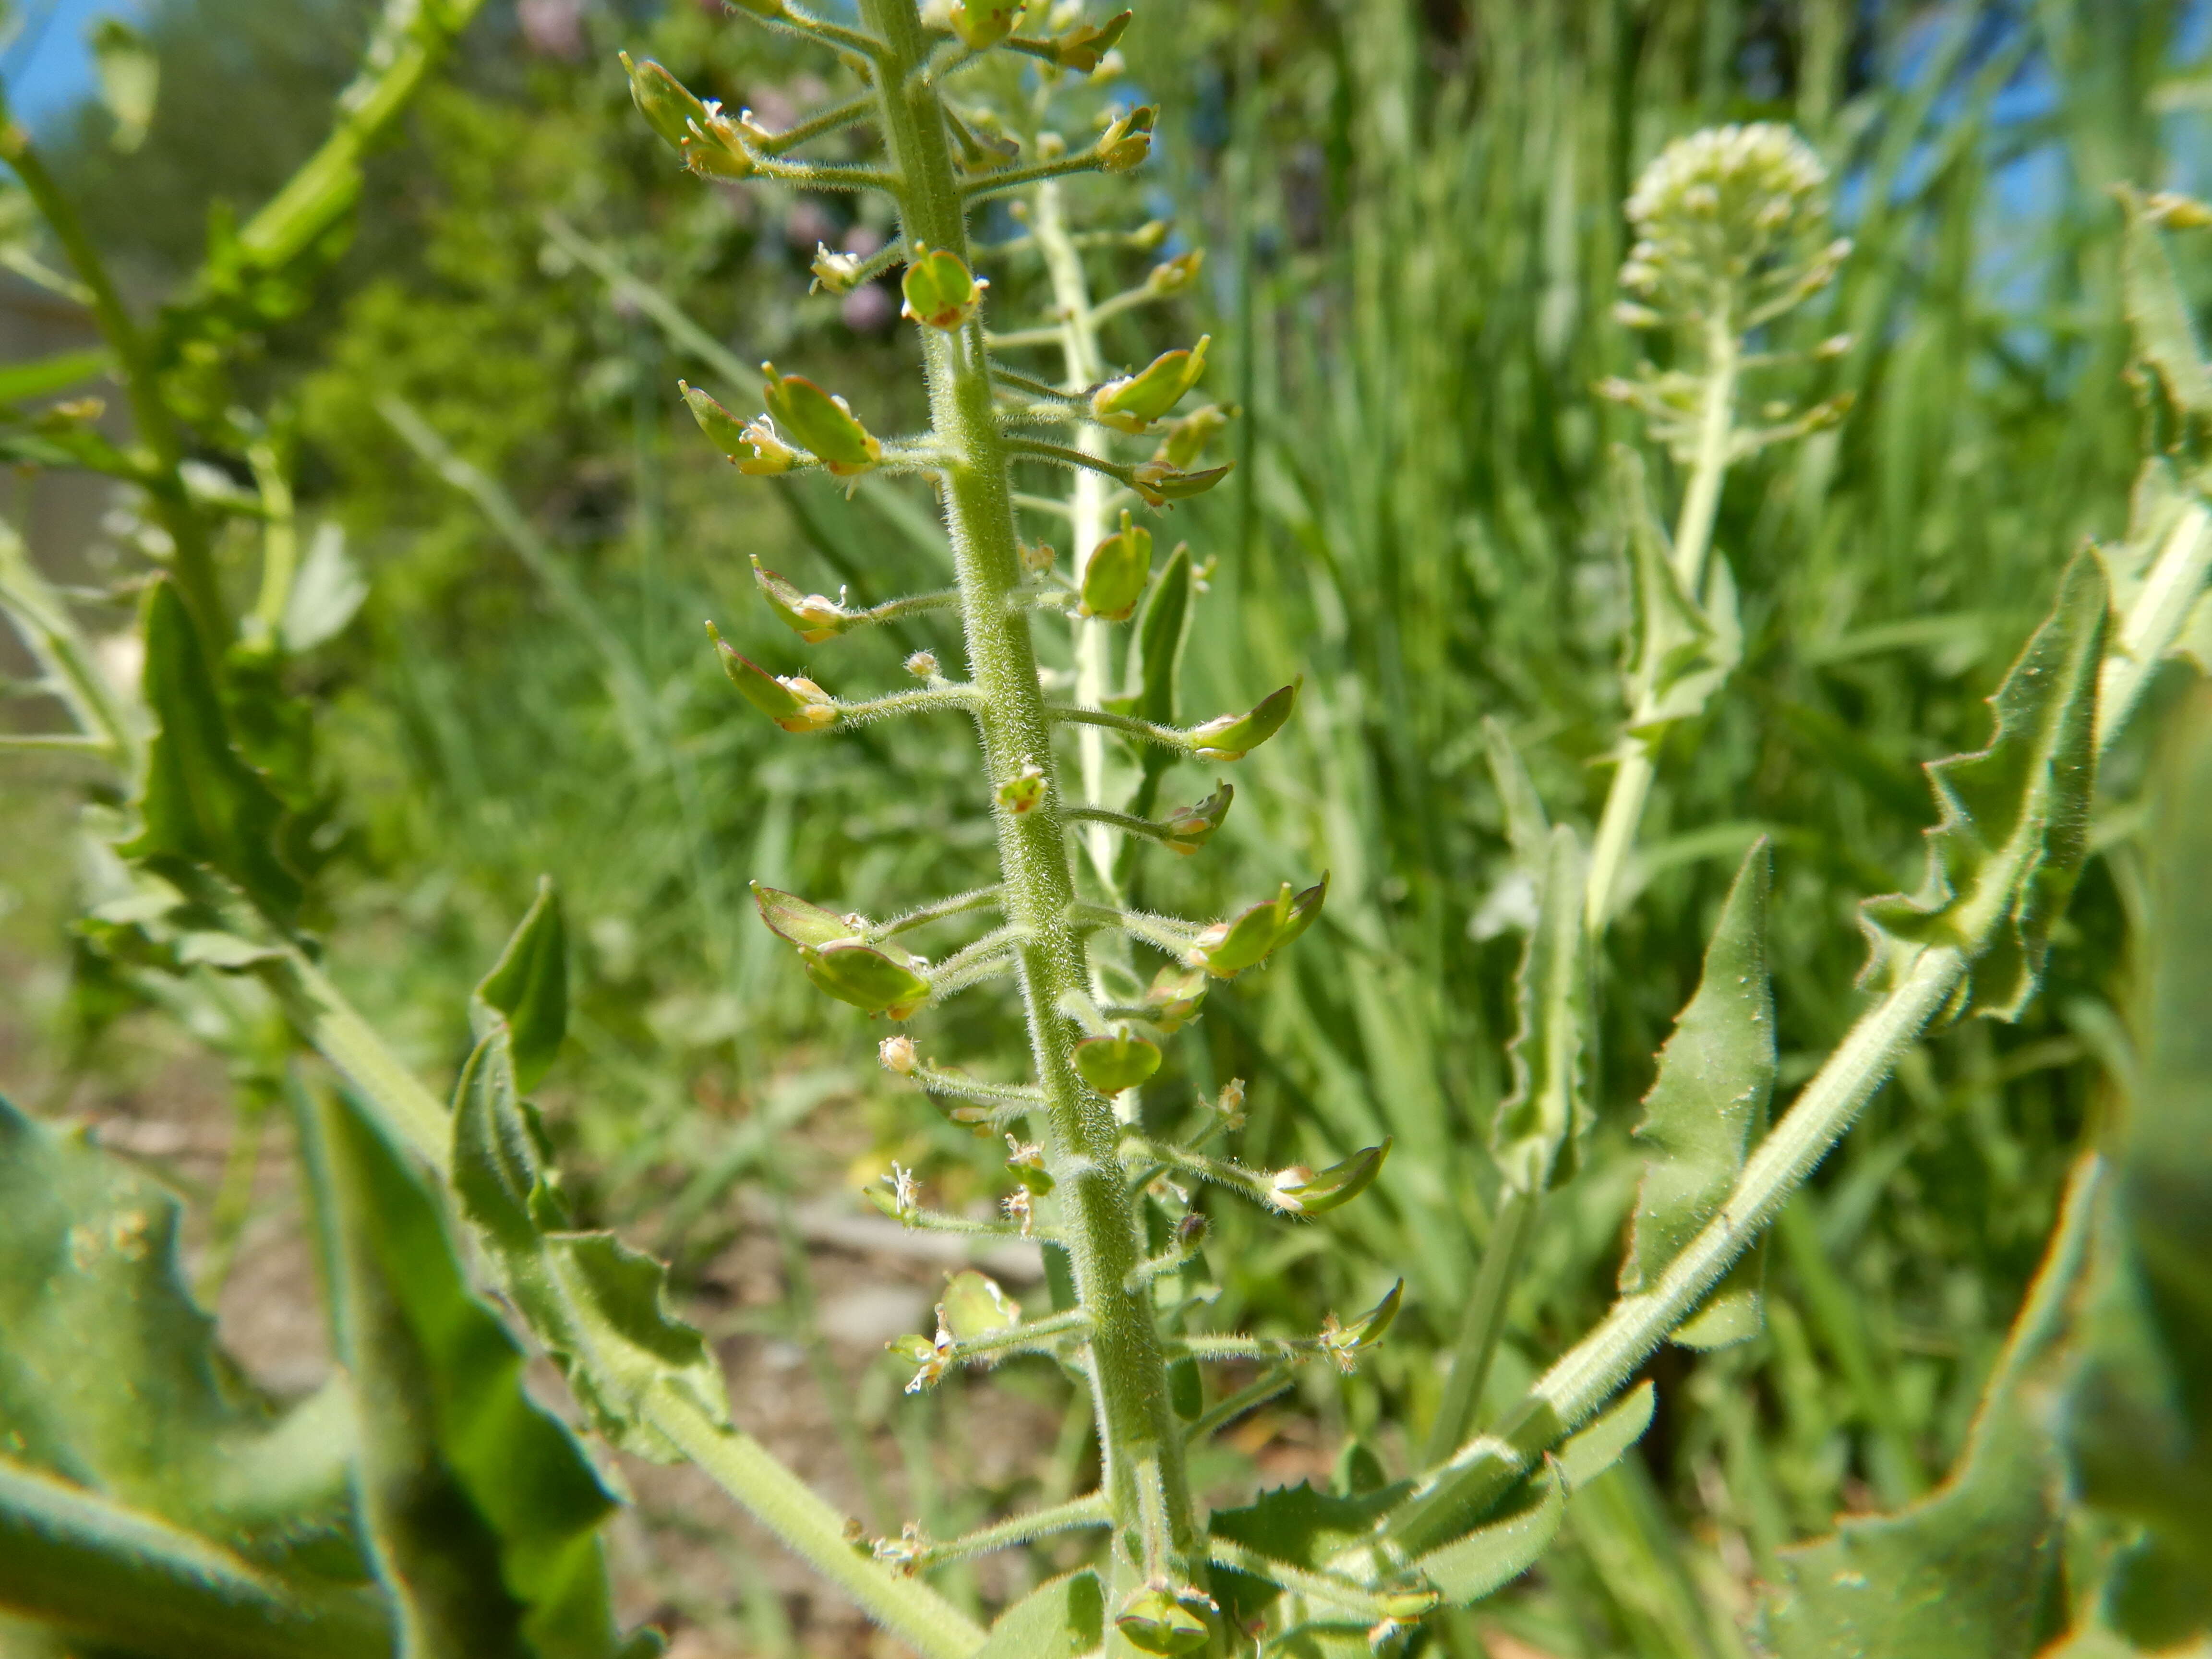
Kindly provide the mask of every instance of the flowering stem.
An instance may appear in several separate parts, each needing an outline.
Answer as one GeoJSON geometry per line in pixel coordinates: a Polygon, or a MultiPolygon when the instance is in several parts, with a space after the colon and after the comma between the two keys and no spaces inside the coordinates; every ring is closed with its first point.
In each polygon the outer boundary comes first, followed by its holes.
{"type": "MultiPolygon", "coordinates": [[[[1115,1155],[1120,1131],[1109,1103],[1085,1087],[1072,1063],[1078,1028],[1059,1011],[1062,999],[1085,988],[1083,946],[1067,916],[1076,897],[1066,858],[1051,732],[1026,613],[1006,602],[1022,579],[1010,478],[1015,449],[999,428],[981,323],[973,317],[957,331],[921,329],[936,440],[945,451],[941,491],[956,562],[967,653],[978,695],[973,706],[993,795],[1034,767],[1048,780],[1042,797],[1025,813],[994,805],[1007,917],[1024,934],[1015,953],[1038,1082],[1047,1098],[1042,1120],[1047,1161],[1057,1184],[1079,1305],[1091,1322],[1088,1343],[1104,1495],[1113,1522],[1117,1587],[1133,1586],[1142,1558],[1164,1558],[1188,1581],[1205,1574],[1166,1379],[1164,1356],[1146,1297],[1127,1285],[1140,1258],[1136,1218],[1115,1155]]],[[[902,231],[910,246],[926,245],[970,262],[963,188],[955,170],[939,91],[923,69],[931,52],[915,0],[861,0],[862,21],[884,45],[878,88],[902,231]]]]}

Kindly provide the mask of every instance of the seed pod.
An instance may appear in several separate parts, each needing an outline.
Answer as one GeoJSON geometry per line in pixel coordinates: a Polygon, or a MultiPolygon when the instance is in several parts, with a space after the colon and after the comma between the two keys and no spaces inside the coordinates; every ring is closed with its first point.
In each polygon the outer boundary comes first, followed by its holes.
{"type": "Polygon", "coordinates": [[[1145,291],[1152,295],[1170,295],[1182,292],[1195,284],[1204,263],[1204,250],[1194,248],[1155,265],[1146,276],[1145,291]]]}
{"type": "Polygon", "coordinates": [[[1096,70],[1104,55],[1116,45],[1130,24],[1133,13],[1127,9],[1098,26],[1079,26],[1056,38],[1053,42],[1055,59],[1061,67],[1087,75],[1096,70]]]}
{"type": "Polygon", "coordinates": [[[906,1018],[929,1000],[929,982],[907,964],[914,959],[899,960],[884,950],[849,939],[815,950],[801,949],[802,964],[809,980],[827,994],[873,1014],[885,1014],[895,1020],[906,1018]]]}
{"type": "Polygon", "coordinates": [[[1223,823],[1235,795],[1233,787],[1223,781],[1213,793],[1193,805],[1178,809],[1165,820],[1167,833],[1166,845],[1176,853],[1188,856],[1195,853],[1209,841],[1223,823]]]}
{"type": "Polygon", "coordinates": [[[1378,1174],[1395,1141],[1388,1137],[1379,1146],[1369,1147],[1316,1174],[1304,1166],[1293,1166],[1277,1172],[1269,1181],[1267,1200],[1271,1207],[1285,1213],[1303,1215],[1320,1214],[1347,1204],[1366,1189],[1378,1174]]]}
{"type": "Polygon", "coordinates": [[[1102,135],[1096,149],[1103,172],[1119,174],[1133,170],[1148,158],[1157,109],[1146,105],[1116,118],[1102,135]]]}
{"type": "Polygon", "coordinates": [[[790,471],[800,457],[781,441],[766,416],[741,425],[729,411],[709,394],[679,380],[679,390],[702,431],[743,472],[751,476],[769,476],[790,471]]]}
{"type": "MultiPolygon", "coordinates": [[[[1346,1326],[1340,1326],[1334,1314],[1326,1316],[1320,1336],[1321,1347],[1343,1374],[1354,1373],[1359,1355],[1378,1346],[1397,1315],[1402,1295],[1403,1279],[1397,1281],[1376,1305],[1346,1326]]],[[[1415,1618],[1436,1605],[1432,1595],[1425,1606],[1409,1613],[1415,1618]]]]}
{"type": "Polygon", "coordinates": [[[708,107],[654,59],[634,62],[626,52],[617,55],[626,73],[635,104],[653,131],[672,147],[680,151],[689,134],[688,121],[707,119],[708,107]]]}
{"type": "Polygon", "coordinates": [[[1178,472],[1185,471],[1201,456],[1207,444],[1228,423],[1229,413],[1218,404],[1206,404],[1168,424],[1164,439],[1151,460],[1155,464],[1178,472]]]}
{"type": "Polygon", "coordinates": [[[802,734],[817,732],[834,724],[839,716],[833,700],[817,684],[800,677],[774,677],[727,645],[710,623],[708,627],[726,674],[746,700],[787,732],[802,734]]]}
{"type": "Polygon", "coordinates": [[[1113,1035],[1084,1039],[1075,1045],[1073,1061],[1082,1078],[1102,1094],[1111,1096],[1143,1084],[1158,1070],[1163,1057],[1158,1046],[1146,1039],[1124,1031],[1113,1035]]]}
{"type": "MultiPolygon", "coordinates": [[[[930,1339],[916,1333],[892,1338],[885,1346],[887,1351],[905,1362],[917,1365],[928,1364],[935,1356],[935,1346],[930,1339]]],[[[874,1189],[870,1189],[872,1197],[874,1189]]]]}
{"type": "Polygon", "coordinates": [[[908,266],[902,282],[904,304],[902,314],[932,327],[948,331],[960,328],[975,313],[988,281],[976,278],[957,256],[945,250],[925,251],[917,247],[915,258],[908,266]]]}
{"type": "Polygon", "coordinates": [[[998,44],[1012,33],[1025,9],[1027,0],[952,0],[950,10],[951,25],[962,41],[972,50],[982,51],[998,44]]]}
{"type": "Polygon", "coordinates": [[[1276,898],[1257,903],[1225,921],[1218,922],[1201,932],[1188,953],[1188,962],[1216,977],[1229,978],[1261,961],[1297,938],[1319,913],[1325,900],[1328,879],[1326,875],[1320,884],[1298,893],[1285,881],[1276,898]]]}
{"type": "Polygon", "coordinates": [[[1113,622],[1125,621],[1133,612],[1150,580],[1153,542],[1150,530],[1133,525],[1130,514],[1121,513],[1120,532],[1097,543],[1085,566],[1078,614],[1113,622]]]}
{"type": "Polygon", "coordinates": [[[757,556],[751,561],[757,584],[771,610],[807,643],[819,643],[842,634],[861,621],[841,605],[820,594],[803,594],[790,582],[762,566],[757,556]]]}
{"type": "Polygon", "coordinates": [[[1210,1638],[1205,1620],[1164,1588],[1152,1588],[1139,1591],[1125,1603],[1115,1620],[1118,1631],[1130,1644],[1150,1655],[1177,1656],[1194,1652],[1205,1645],[1210,1638]]]}
{"type": "Polygon", "coordinates": [[[967,1269],[951,1278],[940,1309],[945,1323],[957,1340],[971,1340],[1018,1328],[1022,1322],[1020,1309],[996,1281],[979,1272],[967,1269]]]}
{"type": "Polygon", "coordinates": [[[1303,678],[1275,691],[1243,716],[1221,716],[1194,728],[1188,733],[1194,753],[1200,758],[1221,762],[1238,761],[1281,729],[1293,710],[1303,678]]]}
{"type": "Polygon", "coordinates": [[[750,889],[763,923],[778,936],[803,949],[819,949],[828,945],[860,937],[865,932],[865,921],[858,916],[838,915],[794,895],[753,883],[750,889]]]}
{"type": "Polygon", "coordinates": [[[771,363],[763,363],[764,394],[769,412],[837,477],[850,477],[866,472],[881,462],[881,444],[852,413],[843,399],[831,394],[805,377],[780,375],[771,363]]]}
{"type": "Polygon", "coordinates": [[[1147,505],[1157,508],[1171,502],[1190,499],[1210,490],[1234,471],[1234,462],[1198,472],[1188,472],[1150,460],[1132,469],[1130,483],[1147,505]]]}
{"type": "Polygon", "coordinates": [[[1164,1035],[1172,1035],[1197,1015],[1210,987],[1210,979],[1202,969],[1170,964],[1161,969],[1145,994],[1146,1018],[1164,1035]]]}
{"type": "Polygon", "coordinates": [[[1094,392],[1091,400],[1093,416],[1103,424],[1132,434],[1145,432],[1153,422],[1166,415],[1197,383],[1203,374],[1210,336],[1203,336],[1193,349],[1171,350],[1157,358],[1141,372],[1107,382],[1094,392]]]}

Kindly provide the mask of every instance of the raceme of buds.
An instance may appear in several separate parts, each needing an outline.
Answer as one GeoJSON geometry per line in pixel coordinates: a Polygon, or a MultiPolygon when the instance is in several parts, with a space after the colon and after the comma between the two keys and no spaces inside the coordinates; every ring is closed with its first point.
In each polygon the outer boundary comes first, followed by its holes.
{"type": "Polygon", "coordinates": [[[702,431],[742,472],[750,476],[771,476],[788,471],[800,459],[797,452],[781,442],[767,416],[743,425],[722,405],[706,392],[679,380],[679,390],[702,431]]]}
{"type": "Polygon", "coordinates": [[[1161,443],[1152,457],[1152,462],[1179,471],[1186,470],[1200,457],[1213,437],[1227,425],[1230,414],[1218,404],[1207,404],[1168,423],[1161,443]]]}
{"type": "MultiPolygon", "coordinates": [[[[1356,1372],[1359,1354],[1379,1345],[1397,1315],[1402,1295],[1403,1279],[1398,1280],[1375,1307],[1346,1325],[1340,1326],[1334,1314],[1326,1316],[1319,1340],[1322,1349],[1344,1375],[1356,1372]]],[[[1403,1616],[1417,1618],[1436,1605],[1432,1592],[1425,1606],[1410,1605],[1403,1610],[1403,1616]]]]}
{"type": "Polygon", "coordinates": [[[1394,1143],[1388,1138],[1378,1146],[1366,1148],[1316,1174],[1304,1166],[1291,1166],[1277,1172],[1269,1179],[1266,1197],[1268,1206],[1283,1213],[1310,1216],[1343,1206],[1362,1194],[1378,1174],[1394,1143]]]}
{"type": "Polygon", "coordinates": [[[1200,758],[1225,763],[1237,761],[1279,731],[1292,712],[1303,679],[1271,694],[1246,714],[1220,716],[1193,729],[1187,734],[1194,753],[1200,758]]]}
{"type": "Polygon", "coordinates": [[[1223,781],[1214,793],[1194,805],[1176,810],[1164,821],[1167,832],[1165,844],[1173,851],[1187,856],[1196,853],[1209,841],[1223,823],[1234,797],[1233,786],[1223,781]]]}
{"type": "Polygon", "coordinates": [[[818,594],[802,594],[792,583],[762,566],[756,556],[751,562],[757,586],[772,611],[807,643],[817,643],[834,638],[858,624],[861,619],[846,610],[842,605],[818,594]]]}
{"type": "Polygon", "coordinates": [[[1092,416],[1102,424],[1131,434],[1142,434],[1172,409],[1202,378],[1210,336],[1205,336],[1190,349],[1176,349],[1163,354],[1139,373],[1106,382],[1094,392],[1091,399],[1092,416]]]}
{"type": "Polygon", "coordinates": [[[881,462],[881,444],[852,413],[846,402],[802,376],[778,374],[772,363],[763,363],[763,394],[769,413],[836,476],[850,477],[866,472],[881,462]]]}
{"type": "Polygon", "coordinates": [[[772,676],[727,645],[710,622],[708,626],[726,675],[750,704],[769,716],[784,731],[802,734],[818,732],[836,723],[839,716],[833,700],[818,684],[804,678],[772,676]]]}
{"type": "Polygon", "coordinates": [[[1255,904],[1234,917],[1202,930],[1188,952],[1188,963],[1218,978],[1229,978],[1261,961],[1296,939],[1321,912],[1329,881],[1326,874],[1318,884],[1295,894],[1291,883],[1284,882],[1276,898],[1255,904]]]}
{"type": "Polygon", "coordinates": [[[945,331],[959,329],[975,313],[988,281],[975,277],[957,256],[945,250],[927,251],[917,248],[915,259],[908,265],[902,282],[904,302],[902,315],[945,331]]]}
{"type": "Polygon", "coordinates": [[[1129,1644],[1146,1653],[1162,1656],[1177,1656],[1194,1652],[1209,1641],[1207,1624],[1199,1613],[1165,1588],[1155,1586],[1140,1590],[1126,1601],[1115,1618],[1116,1628],[1129,1644]]]}
{"type": "Polygon", "coordinates": [[[1012,33],[1026,7],[1027,0],[951,0],[950,21],[954,31],[969,49],[981,51],[998,44],[1012,33]]]}
{"type": "Polygon", "coordinates": [[[967,1270],[956,1274],[950,1281],[939,1314],[956,1341],[965,1341],[1001,1334],[1018,1328],[1022,1322],[1020,1309],[997,1282],[980,1272],[967,1270]]]}
{"type": "Polygon", "coordinates": [[[1103,133],[1095,149],[1102,170],[1109,173],[1126,173],[1142,164],[1150,154],[1153,126],[1158,112],[1156,107],[1146,106],[1117,117],[1103,133]]]}
{"type": "Polygon", "coordinates": [[[1042,768],[1031,764],[1000,787],[997,795],[999,802],[1018,815],[1030,811],[1043,799],[1046,788],[1046,776],[1042,768]]]}
{"type": "Polygon", "coordinates": [[[1098,542],[1085,565],[1078,615],[1114,622],[1127,620],[1151,580],[1153,539],[1149,530],[1133,525],[1129,513],[1121,513],[1120,532],[1098,542]]]}
{"type": "Polygon", "coordinates": [[[1144,996],[1144,1018],[1165,1035],[1172,1035],[1197,1015],[1210,987],[1210,978],[1202,969],[1169,964],[1159,970],[1144,996]]]}
{"type": "Polygon", "coordinates": [[[1076,1069],[1085,1080],[1103,1095],[1112,1096],[1145,1083],[1157,1072],[1163,1060],[1159,1048],[1147,1039],[1125,1031],[1109,1036],[1087,1038],[1077,1042],[1073,1054],[1076,1069]]]}

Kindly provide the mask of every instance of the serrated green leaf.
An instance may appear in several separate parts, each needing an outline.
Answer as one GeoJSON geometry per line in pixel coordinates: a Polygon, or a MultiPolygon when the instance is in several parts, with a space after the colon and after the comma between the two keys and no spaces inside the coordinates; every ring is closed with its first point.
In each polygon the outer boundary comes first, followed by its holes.
{"type": "Polygon", "coordinates": [[[974,1659],[1080,1659],[1098,1650],[1104,1640],[1105,1611],[1103,1588],[1096,1572],[1086,1570],[1048,1581],[1005,1610],[993,1626],[988,1639],[974,1659]]]}
{"type": "MultiPolygon", "coordinates": [[[[1749,1145],[1765,1129],[1776,1071],[1773,1006],[1764,938],[1771,859],[1763,836],[1746,854],[1708,944],[1700,982],[1663,1048],[1636,1137],[1647,1152],[1628,1252],[1618,1278],[1624,1294],[1642,1291],[1720,1207],[1742,1167],[1749,1145]]],[[[1710,1349],[1747,1339],[1759,1329],[1760,1253],[1755,1250],[1744,1256],[1672,1339],[1685,1346],[1710,1349]]]]}
{"type": "Polygon", "coordinates": [[[726,1395],[719,1366],[699,1332],[667,1314],[664,1303],[665,1267],[623,1244],[613,1234],[565,1231],[565,1206],[550,1185],[538,1141],[516,1091],[507,1032],[502,1027],[480,1041],[462,1075],[453,1109],[453,1181],[465,1217],[482,1230],[514,1306],[562,1369],[596,1430],[625,1449],[660,1461],[678,1461],[678,1450],[647,1421],[646,1401],[657,1389],[671,1389],[716,1424],[727,1423],[726,1395]]]}
{"type": "Polygon", "coordinates": [[[2069,1399],[2065,1433],[2078,1486],[2088,1504],[2146,1529],[2142,1541],[2123,1559],[2106,1595],[2106,1617],[2145,1649],[2178,1648],[2212,1623],[2212,714],[2200,700],[2170,751],[2152,828],[2147,965],[2137,1001],[2143,1060],[2114,1162],[2117,1179],[2081,1345],[2085,1357],[2069,1399]]]}
{"type": "Polygon", "coordinates": [[[2107,586],[2100,560],[2085,551],[2068,564],[2055,611],[2033,635],[1993,698],[1996,729],[1988,749],[1926,765],[1941,818],[1928,832],[1928,870],[1920,894],[1868,900],[1862,915],[1880,959],[1893,943],[1950,945],[1974,961],[1963,1006],[2004,1020],[2016,1018],[2039,982],[2051,924],[2065,906],[2085,857],[2096,769],[2096,693],[2107,626],[2107,586]]]}
{"type": "Polygon", "coordinates": [[[1512,1092],[1498,1107],[1491,1137],[1492,1152],[1507,1184],[1516,1192],[1546,1191],[1572,1176],[1589,1116],[1583,1062],[1589,1004],[1587,946],[1583,916],[1585,857],[1573,829],[1562,825],[1552,829],[1547,842],[1540,886],[1539,917],[1526,944],[1516,986],[1520,1023],[1510,1050],[1515,1082],[1512,1092]]]}
{"type": "Polygon", "coordinates": [[[142,614],[145,649],[143,694],[160,727],[149,745],[137,808],[143,824],[138,835],[118,850],[161,872],[205,866],[230,879],[278,921],[290,921],[303,897],[300,882],[274,850],[285,809],[261,773],[247,762],[237,749],[202,642],[173,582],[165,576],[149,586],[142,614]]]}
{"type": "Polygon", "coordinates": [[[1516,861],[1533,874],[1541,874],[1550,833],[1549,819],[1523,760],[1503,726],[1492,716],[1485,716],[1483,726],[1486,752],[1493,782],[1503,808],[1508,840],[1516,861]]]}
{"type": "Polygon", "coordinates": [[[550,1066],[564,1037],[568,998],[565,924],[560,900],[550,877],[541,877],[537,896],[489,974],[477,986],[472,1000],[481,1021],[483,1011],[495,1011],[508,1025],[516,1085],[525,1093],[534,1088],[550,1066]]]}
{"type": "Polygon", "coordinates": [[[1724,559],[1713,558],[1703,601],[1686,589],[1666,532],[1651,501],[1644,462],[1633,449],[1617,445],[1613,451],[1612,480],[1617,510],[1625,526],[1632,576],[1632,655],[1627,674],[1631,730],[1643,732],[1698,714],[1733,669],[1741,655],[1733,579],[1724,559]]]}
{"type": "Polygon", "coordinates": [[[1984,1393],[1965,1449],[1943,1486],[1898,1514],[1848,1520],[1829,1538],[1783,1552],[1779,1583],[1770,1591],[1764,1620],[1766,1644],[1779,1659],[2027,1659],[2045,1641],[2058,1584],[2065,1479],[2055,1438],[2051,1406],[2066,1359],[2060,1340],[2086,1258],[2094,1203],[2095,1163],[2078,1168],[2058,1227],[1984,1393]]]}
{"type": "Polygon", "coordinates": [[[1519,1501],[1500,1517],[1420,1558],[1417,1570],[1455,1606],[1469,1606],[1508,1584],[1539,1560],[1558,1534],[1565,1511],[1566,1486],[1551,1463],[1531,1476],[1519,1501]]]}
{"type": "Polygon", "coordinates": [[[472,1294],[432,1192],[353,1106],[331,1097],[301,1104],[300,1133],[317,1200],[338,1354],[350,1382],[362,1432],[359,1492],[383,1579],[404,1614],[409,1652],[431,1659],[613,1659],[620,1648],[599,1529],[617,1504],[570,1432],[530,1399],[523,1382],[525,1357],[493,1311],[472,1294]]]}

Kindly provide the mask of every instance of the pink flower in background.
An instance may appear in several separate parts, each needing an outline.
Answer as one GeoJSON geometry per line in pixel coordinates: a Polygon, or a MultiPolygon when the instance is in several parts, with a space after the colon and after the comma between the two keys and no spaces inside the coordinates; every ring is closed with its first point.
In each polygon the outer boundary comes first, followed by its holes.
{"type": "Polygon", "coordinates": [[[897,312],[889,291],[880,283],[871,283],[855,289],[843,300],[841,314],[846,325],[856,332],[865,333],[879,331],[890,325],[897,312]]]}
{"type": "Polygon", "coordinates": [[[574,62],[585,55],[586,43],[582,25],[583,0],[517,0],[516,11],[518,24],[526,46],[536,55],[574,62]]]}
{"type": "Polygon", "coordinates": [[[840,233],[835,218],[828,208],[813,198],[801,196],[793,203],[785,218],[784,234],[791,246],[804,253],[811,254],[818,244],[837,238],[840,233]]]}

